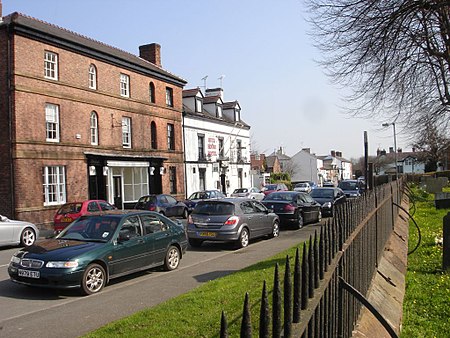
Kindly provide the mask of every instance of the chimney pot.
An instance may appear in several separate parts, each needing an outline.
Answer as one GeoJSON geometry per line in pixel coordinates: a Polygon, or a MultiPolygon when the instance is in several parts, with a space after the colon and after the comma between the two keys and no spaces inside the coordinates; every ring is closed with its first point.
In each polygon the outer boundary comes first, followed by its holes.
{"type": "Polygon", "coordinates": [[[333,150],[331,150],[331,156],[334,157],[336,156],[336,152],[333,150]]]}
{"type": "Polygon", "coordinates": [[[394,153],[394,148],[393,147],[389,147],[389,153],[394,153]]]}
{"type": "Polygon", "coordinates": [[[156,43],[151,43],[153,44],[150,44],[139,46],[139,54],[141,58],[146,60],[154,64],[159,67],[161,67],[161,47],[160,45],[156,43]]]}

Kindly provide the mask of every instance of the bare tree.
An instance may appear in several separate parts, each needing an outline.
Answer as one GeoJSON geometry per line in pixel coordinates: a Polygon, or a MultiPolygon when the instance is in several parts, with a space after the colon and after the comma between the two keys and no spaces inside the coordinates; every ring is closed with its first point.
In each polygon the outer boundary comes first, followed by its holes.
{"type": "Polygon", "coordinates": [[[426,171],[435,171],[438,163],[443,163],[447,153],[450,148],[450,140],[446,137],[445,132],[441,127],[436,125],[431,122],[427,122],[423,131],[412,146],[418,150],[422,153],[421,160],[426,161],[426,171]]]}
{"type": "Polygon", "coordinates": [[[348,98],[354,102],[349,112],[355,116],[375,116],[386,119],[395,119],[405,127],[418,131],[422,130],[425,120],[447,125],[449,120],[450,102],[450,0],[307,0],[310,16],[309,20],[313,25],[312,33],[316,46],[324,53],[321,62],[335,82],[353,90],[348,98]]]}

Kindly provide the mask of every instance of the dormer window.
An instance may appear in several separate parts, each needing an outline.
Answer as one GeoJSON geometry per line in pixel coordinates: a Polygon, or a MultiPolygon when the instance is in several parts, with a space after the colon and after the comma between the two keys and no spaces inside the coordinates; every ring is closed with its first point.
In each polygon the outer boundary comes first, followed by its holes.
{"type": "Polygon", "coordinates": [[[222,107],[220,105],[216,105],[216,117],[217,117],[221,118],[222,116],[222,107]]]}
{"type": "Polygon", "coordinates": [[[196,98],[196,103],[195,108],[196,106],[196,112],[201,113],[203,110],[203,103],[201,98],[196,98]]]}
{"type": "Polygon", "coordinates": [[[235,109],[235,120],[236,122],[240,121],[240,111],[239,109],[235,109]]]}

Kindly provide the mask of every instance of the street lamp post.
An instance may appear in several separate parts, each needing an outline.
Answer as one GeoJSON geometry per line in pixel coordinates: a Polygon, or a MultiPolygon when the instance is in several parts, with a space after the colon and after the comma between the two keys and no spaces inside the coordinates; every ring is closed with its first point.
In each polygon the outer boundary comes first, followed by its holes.
{"type": "Polygon", "coordinates": [[[394,144],[395,165],[395,170],[396,180],[398,180],[398,169],[397,152],[397,146],[396,133],[395,122],[391,122],[393,123],[383,123],[382,126],[384,127],[388,127],[389,125],[393,125],[394,144]]]}

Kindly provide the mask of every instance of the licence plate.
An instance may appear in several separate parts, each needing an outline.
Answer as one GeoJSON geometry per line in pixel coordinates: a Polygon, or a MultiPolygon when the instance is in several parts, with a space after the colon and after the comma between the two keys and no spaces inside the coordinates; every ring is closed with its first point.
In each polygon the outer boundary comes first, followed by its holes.
{"type": "Polygon", "coordinates": [[[18,275],[22,277],[34,278],[36,279],[40,278],[40,272],[38,271],[32,271],[28,270],[18,269],[18,275]]]}
{"type": "Polygon", "coordinates": [[[63,217],[61,220],[61,222],[69,223],[73,221],[72,218],[68,217],[63,217]]]}
{"type": "Polygon", "coordinates": [[[216,233],[212,232],[201,232],[200,231],[199,236],[204,237],[216,237],[216,233]]]}

